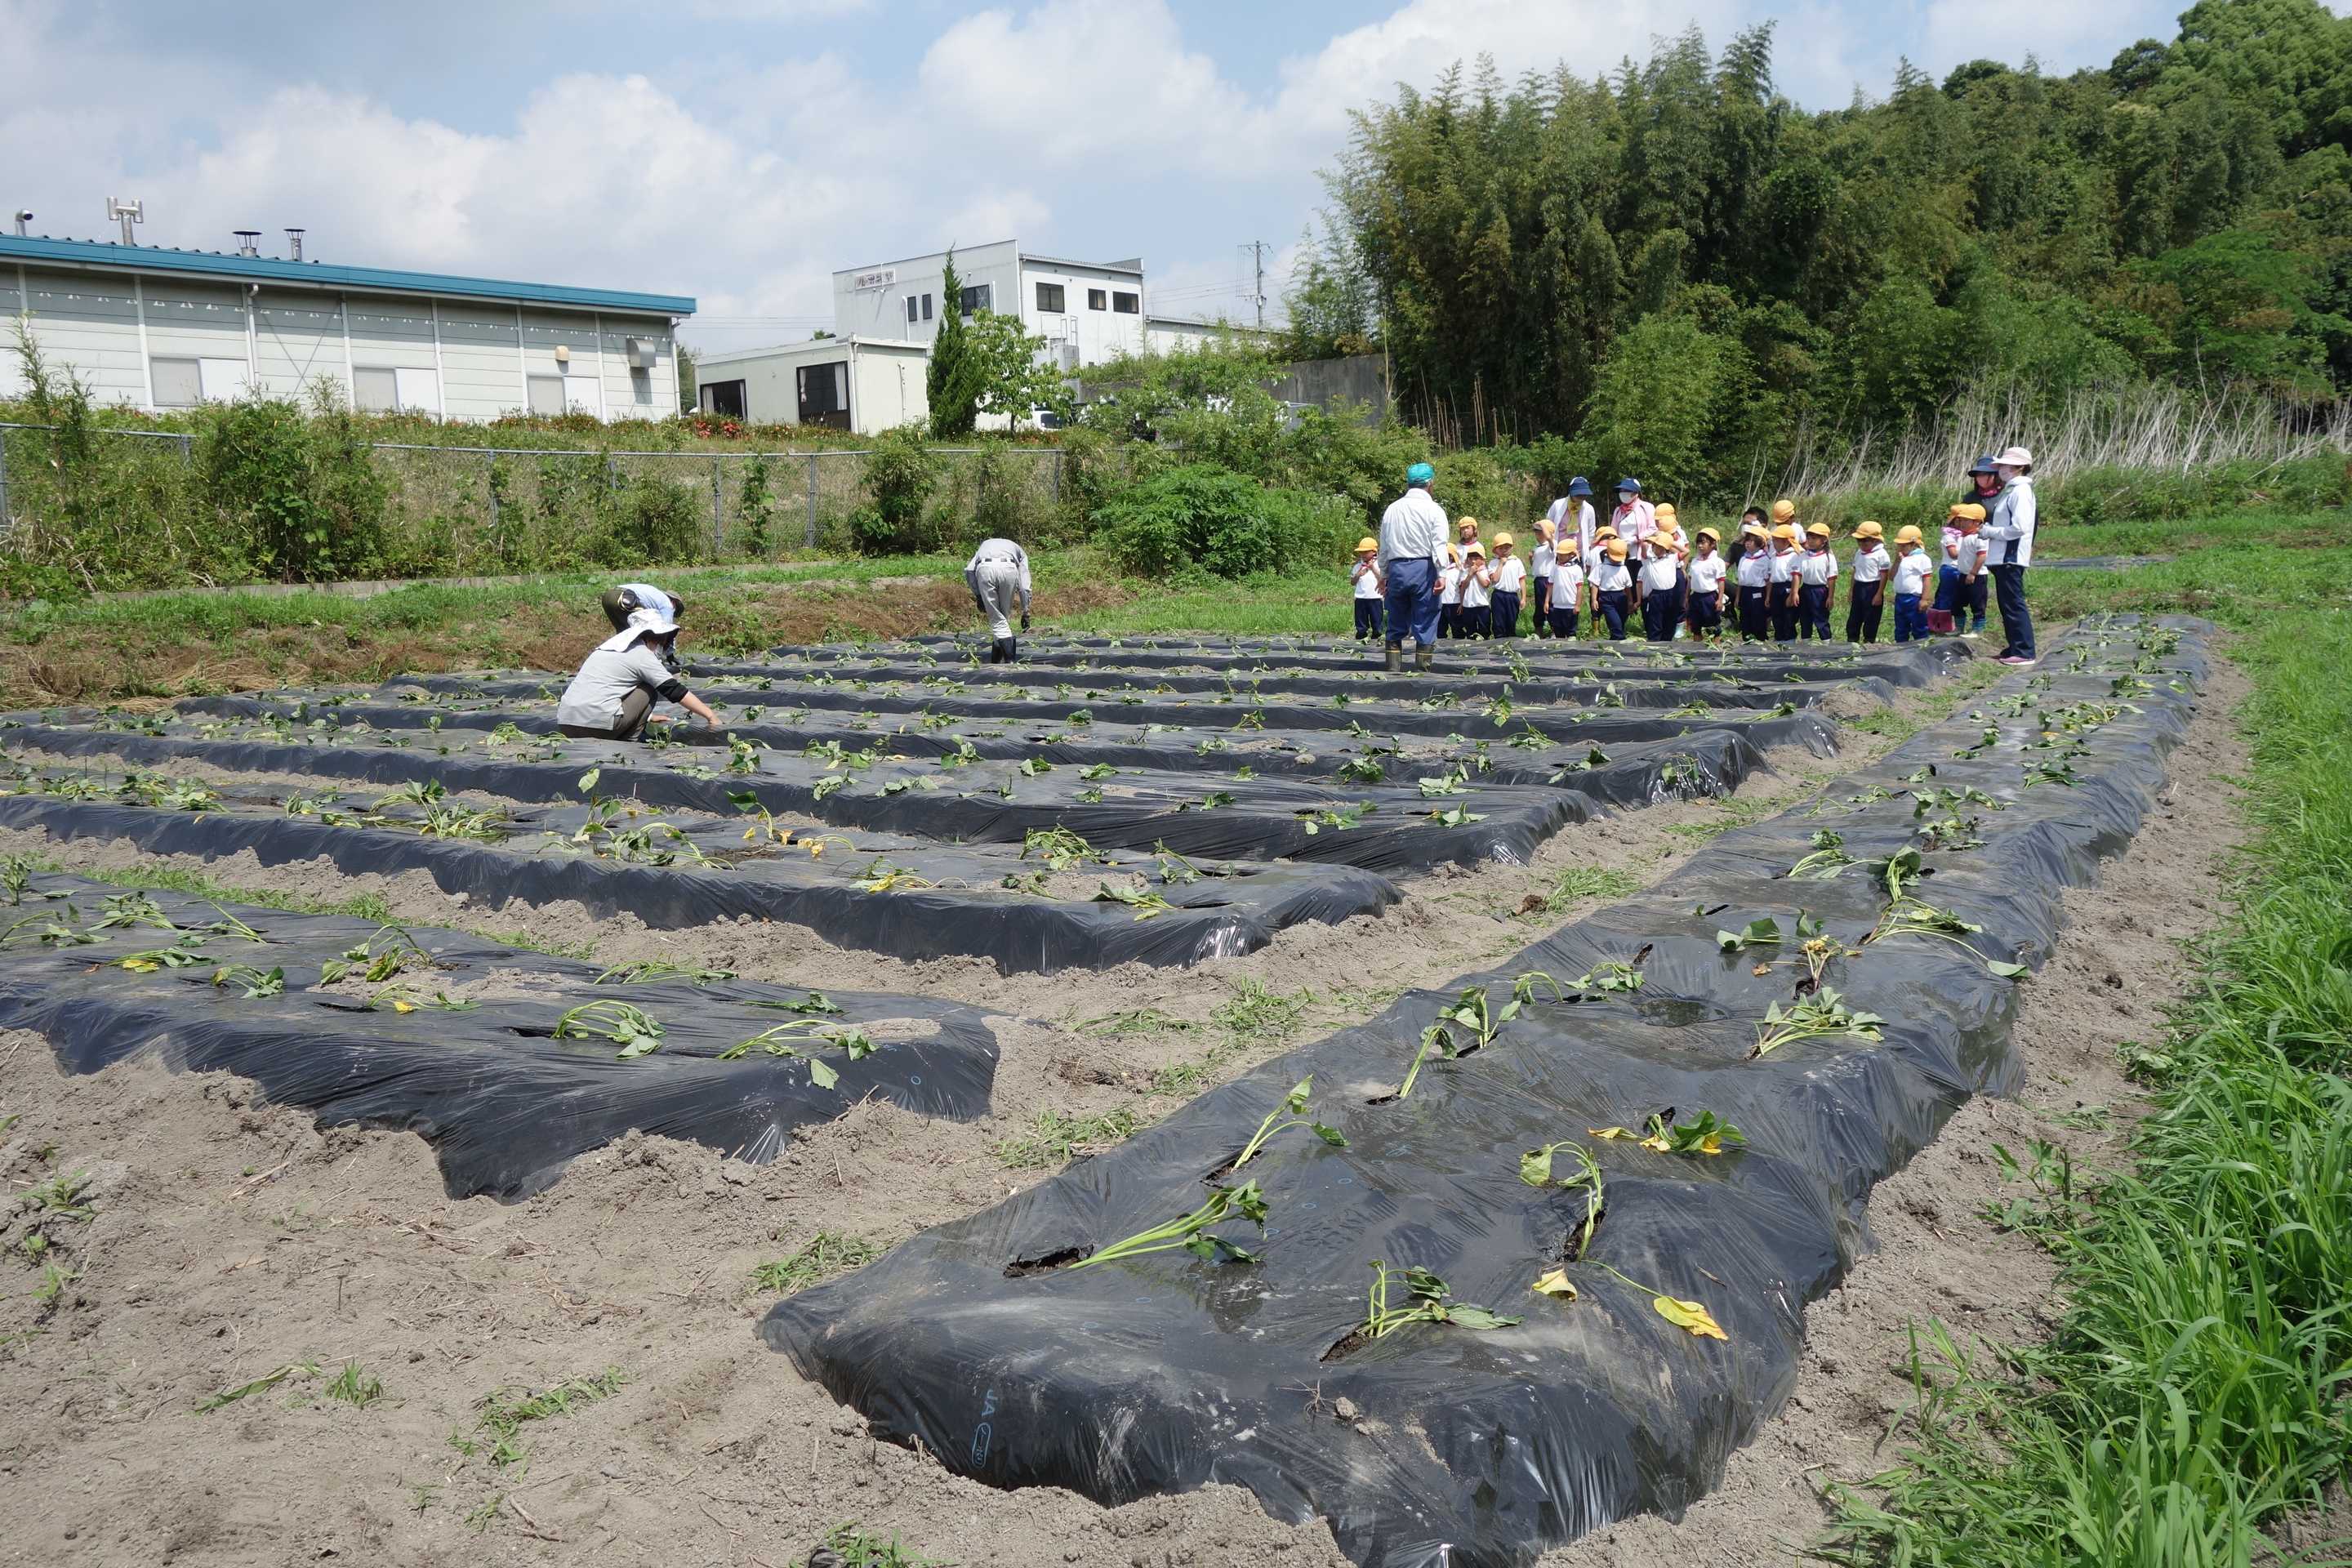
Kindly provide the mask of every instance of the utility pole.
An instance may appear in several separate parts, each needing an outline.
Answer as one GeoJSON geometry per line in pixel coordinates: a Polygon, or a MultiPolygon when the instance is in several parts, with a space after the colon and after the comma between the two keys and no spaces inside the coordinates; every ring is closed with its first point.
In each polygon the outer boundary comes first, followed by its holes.
{"type": "Polygon", "coordinates": [[[1268,247],[1263,240],[1244,243],[1237,247],[1237,250],[1248,256],[1254,281],[1248,296],[1254,300],[1255,325],[1262,330],[1265,324],[1265,252],[1268,247]]]}

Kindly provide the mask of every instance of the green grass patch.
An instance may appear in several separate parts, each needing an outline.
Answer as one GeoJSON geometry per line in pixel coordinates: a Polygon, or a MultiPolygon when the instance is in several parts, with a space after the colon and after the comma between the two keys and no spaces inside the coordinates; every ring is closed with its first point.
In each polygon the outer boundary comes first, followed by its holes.
{"type": "Polygon", "coordinates": [[[1120,1107],[1107,1112],[1087,1115],[1051,1110],[1036,1113],[1032,1134],[1003,1138],[992,1146],[992,1153],[1005,1169],[1043,1168],[1065,1163],[1079,1154],[1092,1152],[1126,1140],[1147,1124],[1147,1117],[1135,1108],[1120,1107]]]}
{"type": "Polygon", "coordinates": [[[860,1267],[881,1256],[887,1249],[861,1237],[819,1230],[810,1240],[783,1259],[760,1262],[751,1273],[751,1289],[757,1291],[791,1293],[812,1286],[840,1273],[860,1267]]]}
{"type": "Polygon", "coordinates": [[[2280,557],[2223,548],[2207,557],[2240,557],[2189,577],[2211,585],[2262,579],[2278,596],[2227,603],[2226,618],[2252,631],[2239,653],[2257,688],[2245,717],[2254,751],[2250,811],[2260,840],[2240,864],[2231,916],[2202,947],[2203,976],[2159,1046],[2126,1047],[2125,1060],[2154,1083],[2158,1109],[2134,1131],[2129,1170],[2084,1174],[2043,1145],[2007,1163],[2028,1190],[1999,1211],[2063,1260],[2063,1319],[2045,1345],[1968,1348],[1937,1323],[1914,1338],[1915,1408],[1903,1465],[1861,1488],[1832,1488],[1842,1521],[1822,1552],[1850,1564],[2245,1564],[2262,1529],[2289,1509],[2315,1505],[2352,1459],[2343,1400],[2352,1352],[2352,612],[2344,608],[2345,550],[2280,557]]]}
{"type": "MultiPolygon", "coordinates": [[[[618,1367],[609,1367],[600,1373],[577,1376],[541,1389],[509,1384],[495,1389],[478,1402],[481,1411],[477,1428],[489,1433],[492,1440],[488,1458],[499,1468],[529,1462],[530,1451],[520,1445],[520,1435],[526,1425],[566,1415],[586,1405],[610,1397],[635,1379],[618,1367]]],[[[470,1458],[475,1447],[453,1438],[453,1444],[470,1458]]]]}

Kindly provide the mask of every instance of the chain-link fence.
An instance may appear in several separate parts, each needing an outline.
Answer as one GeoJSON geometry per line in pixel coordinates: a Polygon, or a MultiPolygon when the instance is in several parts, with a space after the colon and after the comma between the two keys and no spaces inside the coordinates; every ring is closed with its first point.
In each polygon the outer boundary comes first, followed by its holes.
{"type": "MultiPolygon", "coordinates": [[[[993,533],[1034,542],[1066,532],[1065,453],[1058,448],[1003,445],[928,448],[929,482],[893,510],[868,480],[873,450],[621,452],[347,441],[262,454],[224,446],[226,428],[204,434],[0,424],[0,551],[86,592],[275,577],[493,574],[580,566],[763,561],[813,549],[956,548],[993,533]],[[352,542],[302,555],[302,529],[351,532],[352,542]],[[317,514],[292,525],[299,536],[289,544],[270,534],[295,500],[317,514]]],[[[12,572],[14,592],[72,591],[34,571],[12,572]]]]}

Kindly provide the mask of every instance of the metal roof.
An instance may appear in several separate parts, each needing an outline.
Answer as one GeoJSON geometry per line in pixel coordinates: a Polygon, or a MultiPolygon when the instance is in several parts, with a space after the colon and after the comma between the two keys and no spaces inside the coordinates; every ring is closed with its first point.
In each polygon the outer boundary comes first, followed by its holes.
{"type": "Polygon", "coordinates": [[[692,315],[698,307],[693,298],[402,271],[171,248],[123,246],[116,242],[0,236],[0,264],[45,264],[88,269],[187,274],[304,289],[419,294],[672,316],[692,315]]]}

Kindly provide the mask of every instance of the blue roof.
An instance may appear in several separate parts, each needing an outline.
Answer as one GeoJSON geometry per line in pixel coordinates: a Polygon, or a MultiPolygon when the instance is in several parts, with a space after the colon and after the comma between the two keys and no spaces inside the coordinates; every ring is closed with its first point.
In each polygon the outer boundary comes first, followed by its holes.
{"type": "Polygon", "coordinates": [[[697,307],[694,298],[479,279],[156,247],[123,247],[120,243],[0,235],[0,262],[49,262],[80,268],[181,273],[319,289],[381,291],[480,299],[677,316],[692,315],[697,307]]]}

